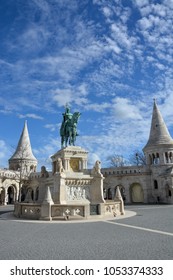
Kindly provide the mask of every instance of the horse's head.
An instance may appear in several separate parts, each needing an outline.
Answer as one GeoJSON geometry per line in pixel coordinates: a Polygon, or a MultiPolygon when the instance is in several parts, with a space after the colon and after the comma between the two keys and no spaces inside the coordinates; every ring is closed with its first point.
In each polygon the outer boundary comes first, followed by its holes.
{"type": "Polygon", "coordinates": [[[74,122],[75,120],[76,122],[81,115],[81,113],[79,112],[75,112],[73,115],[74,122]]]}

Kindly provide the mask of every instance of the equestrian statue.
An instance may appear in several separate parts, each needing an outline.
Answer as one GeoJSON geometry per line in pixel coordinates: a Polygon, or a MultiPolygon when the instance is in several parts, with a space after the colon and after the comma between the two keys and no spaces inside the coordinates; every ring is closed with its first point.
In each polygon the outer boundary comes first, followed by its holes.
{"type": "Polygon", "coordinates": [[[63,120],[60,129],[61,143],[61,147],[63,148],[65,144],[65,148],[66,147],[69,145],[75,145],[76,137],[77,136],[78,136],[77,130],[77,126],[78,120],[81,114],[82,113],[76,112],[74,114],[70,113],[70,109],[68,105],[66,105],[66,108],[65,113],[61,114],[63,115],[63,120]]]}

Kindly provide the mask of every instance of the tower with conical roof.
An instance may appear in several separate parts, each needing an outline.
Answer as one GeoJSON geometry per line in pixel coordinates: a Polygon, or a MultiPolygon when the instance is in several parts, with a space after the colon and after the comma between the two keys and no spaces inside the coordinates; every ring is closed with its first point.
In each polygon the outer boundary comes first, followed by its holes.
{"type": "Polygon", "coordinates": [[[146,160],[147,164],[151,165],[155,165],[157,164],[162,165],[169,164],[173,163],[173,140],[168,130],[161,114],[157,105],[156,100],[154,100],[153,111],[151,125],[149,139],[146,145],[143,149],[143,151],[146,157],[146,160]]]}
{"type": "Polygon", "coordinates": [[[16,150],[12,156],[9,160],[9,169],[17,171],[19,170],[29,175],[30,172],[35,172],[36,170],[37,164],[37,160],[33,154],[31,146],[29,134],[28,132],[27,121],[25,121],[24,127],[17,146],[16,150]]]}

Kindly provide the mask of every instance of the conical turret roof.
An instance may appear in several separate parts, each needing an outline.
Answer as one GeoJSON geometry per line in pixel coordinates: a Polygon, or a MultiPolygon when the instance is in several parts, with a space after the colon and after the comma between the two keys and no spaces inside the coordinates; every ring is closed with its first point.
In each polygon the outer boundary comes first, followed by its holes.
{"type": "Polygon", "coordinates": [[[25,121],[24,127],[21,135],[15,152],[11,158],[10,159],[10,160],[17,159],[25,159],[37,161],[37,160],[33,154],[32,151],[29,135],[27,125],[27,121],[25,121]]]}
{"type": "Polygon", "coordinates": [[[152,118],[151,127],[150,132],[149,139],[144,149],[159,145],[173,145],[173,140],[169,133],[169,132],[161,114],[159,110],[155,100],[154,101],[153,111],[152,118]]]}

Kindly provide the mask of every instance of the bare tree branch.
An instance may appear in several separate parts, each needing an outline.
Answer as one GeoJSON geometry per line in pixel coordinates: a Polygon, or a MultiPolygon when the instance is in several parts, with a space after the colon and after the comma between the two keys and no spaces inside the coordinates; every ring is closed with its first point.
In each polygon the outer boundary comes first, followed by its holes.
{"type": "Polygon", "coordinates": [[[142,151],[136,150],[129,156],[129,160],[131,164],[138,165],[146,165],[146,160],[145,156],[142,151]]]}
{"type": "Polygon", "coordinates": [[[107,159],[110,164],[110,166],[115,167],[119,167],[126,166],[127,164],[127,162],[122,155],[114,154],[116,155],[109,156],[107,159]]]}

